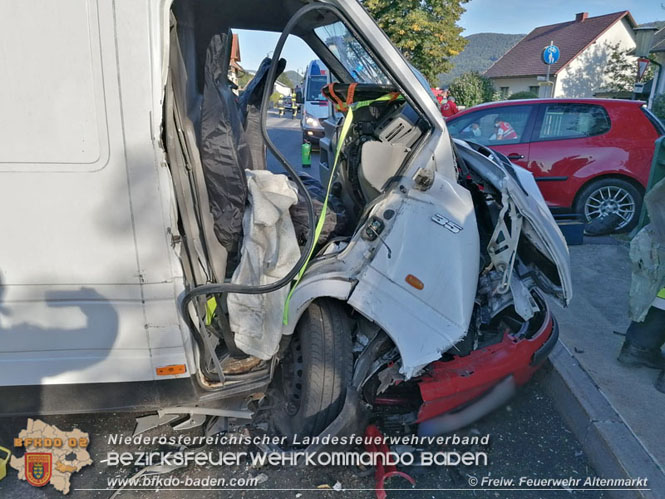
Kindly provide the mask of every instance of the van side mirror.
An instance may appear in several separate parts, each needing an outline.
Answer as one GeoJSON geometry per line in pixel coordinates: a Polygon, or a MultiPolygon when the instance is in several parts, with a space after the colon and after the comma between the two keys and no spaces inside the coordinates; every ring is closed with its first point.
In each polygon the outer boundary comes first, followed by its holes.
{"type": "Polygon", "coordinates": [[[301,104],[305,101],[303,101],[302,91],[299,89],[298,88],[295,92],[296,98],[296,102],[297,104],[301,104]]]}

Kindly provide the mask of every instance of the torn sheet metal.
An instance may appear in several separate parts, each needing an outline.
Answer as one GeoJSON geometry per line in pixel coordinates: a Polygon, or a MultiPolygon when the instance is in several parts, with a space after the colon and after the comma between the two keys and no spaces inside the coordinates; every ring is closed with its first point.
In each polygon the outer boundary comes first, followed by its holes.
{"type": "Polygon", "coordinates": [[[407,380],[451,348],[466,335],[473,310],[479,272],[479,259],[468,255],[478,255],[480,244],[473,203],[469,191],[439,175],[435,175],[434,182],[428,191],[410,191],[407,199],[388,197],[376,204],[368,216],[368,220],[381,220],[384,213],[395,212],[389,229],[380,233],[381,243],[373,253],[372,261],[359,275],[357,284],[347,302],[364,316],[380,326],[393,340],[402,357],[401,372],[407,380]],[[461,229],[455,231],[439,223],[443,216],[461,229]],[[420,286],[415,286],[409,282],[409,276],[420,280],[420,286]]]}
{"type": "MultiPolygon", "coordinates": [[[[527,170],[509,162],[503,163],[497,154],[482,146],[478,146],[491,156],[491,159],[480,154],[472,154],[473,150],[467,142],[454,139],[460,154],[473,172],[491,184],[503,197],[508,196],[522,218],[522,235],[526,238],[548,259],[556,266],[560,283],[549,281],[547,292],[559,300],[562,306],[568,305],[573,297],[568,248],[564,238],[554,220],[531,173],[527,170]]],[[[549,280],[544,273],[542,279],[549,280]]]]}
{"type": "MultiPolygon", "coordinates": [[[[246,170],[250,207],[246,209],[243,221],[244,236],[241,253],[241,260],[232,277],[231,283],[253,286],[266,285],[281,279],[295,266],[301,255],[288,209],[298,201],[296,189],[284,175],[278,175],[266,170],[254,171],[246,170]]],[[[248,354],[268,361],[277,351],[282,331],[281,327],[283,308],[290,287],[286,286],[268,294],[229,294],[227,300],[230,326],[235,335],[236,346],[248,354]]]]}

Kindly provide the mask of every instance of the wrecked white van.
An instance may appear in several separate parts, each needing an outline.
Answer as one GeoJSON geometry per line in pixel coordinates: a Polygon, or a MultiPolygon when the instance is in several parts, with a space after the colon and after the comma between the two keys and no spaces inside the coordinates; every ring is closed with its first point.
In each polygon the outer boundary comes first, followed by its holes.
{"type": "Polygon", "coordinates": [[[445,415],[461,406],[492,409],[530,376],[556,342],[556,326],[542,292],[565,304],[572,298],[567,248],[530,174],[485,148],[450,139],[436,104],[401,56],[357,1],[100,0],[24,1],[1,5],[0,162],[0,386],[5,414],[69,413],[108,410],[159,410],[155,424],[189,414],[184,426],[202,424],[206,416],[267,422],[278,433],[308,435],[341,431],[381,405],[403,423],[439,422],[434,431],[446,429],[445,415]],[[325,194],[317,199],[271,141],[265,126],[273,81],[285,67],[279,56],[288,34],[303,39],[336,77],[326,94],[346,117],[325,123],[328,151],[322,151],[325,194]],[[238,99],[227,76],[233,28],[282,32],[274,53],[238,99]],[[257,208],[263,194],[277,206],[299,207],[306,229],[296,238],[293,221],[284,210],[262,219],[257,208]],[[267,147],[283,164],[289,178],[264,173],[267,147]],[[332,214],[343,221],[330,230],[323,227],[332,214]],[[261,259],[246,248],[260,248],[261,259]]]}

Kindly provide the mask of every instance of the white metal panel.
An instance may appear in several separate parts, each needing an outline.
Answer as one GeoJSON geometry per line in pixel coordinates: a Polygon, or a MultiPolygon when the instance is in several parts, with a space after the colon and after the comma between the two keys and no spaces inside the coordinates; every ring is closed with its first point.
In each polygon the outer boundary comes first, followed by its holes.
{"type": "MultiPolygon", "coordinates": [[[[402,371],[408,378],[450,348],[466,334],[473,309],[479,270],[479,239],[473,203],[467,190],[437,173],[432,186],[426,192],[410,189],[388,224],[392,224],[382,236],[386,244],[380,244],[370,265],[359,277],[359,281],[348,302],[367,317],[379,324],[394,341],[402,357],[402,371]],[[405,280],[409,274],[422,281],[422,289],[415,288],[405,280]]],[[[385,217],[384,206],[391,202],[389,197],[372,211],[375,215],[385,217]]],[[[391,197],[400,196],[396,191],[391,197]]]]}
{"type": "MultiPolygon", "coordinates": [[[[184,289],[179,261],[170,243],[169,230],[177,233],[170,178],[159,143],[161,116],[163,58],[168,30],[168,1],[156,0],[152,2],[77,0],[54,2],[31,0],[24,2],[0,3],[0,24],[13,20],[12,35],[25,30],[35,36],[28,47],[47,46],[62,33],[49,57],[57,59],[58,71],[69,76],[58,80],[58,88],[44,87],[39,99],[51,102],[43,117],[51,123],[27,140],[33,150],[14,149],[13,163],[0,164],[0,234],[0,342],[0,371],[5,372],[2,384],[77,383],[154,380],[156,366],[187,362],[190,376],[195,369],[190,337],[177,312],[177,299],[184,289]],[[65,110],[56,107],[73,105],[71,96],[80,92],[83,106],[65,110]],[[98,161],[82,165],[96,147],[98,161]],[[32,26],[47,26],[43,32],[33,32],[32,26]],[[88,137],[94,132],[100,136],[96,142],[88,137]]],[[[17,44],[19,40],[0,33],[0,60],[29,67],[30,56],[17,44]]],[[[0,94],[15,93],[24,76],[15,72],[0,80],[0,94]]],[[[40,87],[36,81],[27,82],[32,90],[40,87]]]]}
{"type": "Polygon", "coordinates": [[[3,374],[2,385],[6,386],[35,385],[116,382],[128,382],[152,379],[148,377],[152,368],[150,360],[146,361],[143,350],[87,350],[73,354],[69,351],[47,351],[8,353],[0,353],[0,364],[3,374]],[[35,366],[38,366],[38,373],[35,372],[35,366]]]}
{"type": "Polygon", "coordinates": [[[0,19],[0,65],[3,75],[0,81],[0,170],[12,170],[41,169],[45,170],[92,169],[103,167],[107,153],[105,116],[98,34],[96,28],[96,4],[87,0],[23,0],[19,2],[3,1],[0,19]]]}

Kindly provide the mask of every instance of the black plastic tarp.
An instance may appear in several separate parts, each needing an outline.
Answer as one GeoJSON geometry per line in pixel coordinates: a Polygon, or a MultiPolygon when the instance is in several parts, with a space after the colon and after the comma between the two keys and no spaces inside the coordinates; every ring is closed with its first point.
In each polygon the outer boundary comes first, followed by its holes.
{"type": "Polygon", "coordinates": [[[242,117],[239,110],[236,96],[229,87],[228,76],[232,36],[230,32],[214,35],[207,49],[204,76],[201,129],[201,157],[210,203],[210,209],[213,216],[215,233],[221,244],[232,254],[237,253],[238,243],[242,236],[242,220],[247,198],[248,190],[244,169],[252,169],[252,159],[250,149],[246,141],[242,117]]]}

